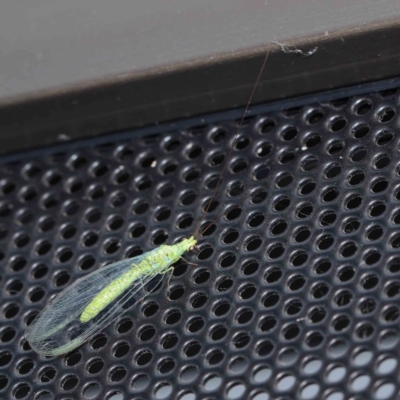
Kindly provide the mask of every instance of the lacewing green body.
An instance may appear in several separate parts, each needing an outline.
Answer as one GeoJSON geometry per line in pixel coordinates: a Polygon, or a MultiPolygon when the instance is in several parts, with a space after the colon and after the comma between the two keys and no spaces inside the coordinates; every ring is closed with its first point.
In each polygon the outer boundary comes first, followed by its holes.
{"type": "Polygon", "coordinates": [[[144,254],[136,257],[119,261],[97,270],[79,279],[60,293],[49,303],[28,328],[26,332],[26,338],[34,351],[42,355],[49,356],[55,356],[67,353],[81,345],[104,328],[152,291],[147,289],[147,285],[156,275],[168,272],[171,267],[183,254],[196,245],[197,241],[193,236],[174,245],[163,245],[144,254]]]}

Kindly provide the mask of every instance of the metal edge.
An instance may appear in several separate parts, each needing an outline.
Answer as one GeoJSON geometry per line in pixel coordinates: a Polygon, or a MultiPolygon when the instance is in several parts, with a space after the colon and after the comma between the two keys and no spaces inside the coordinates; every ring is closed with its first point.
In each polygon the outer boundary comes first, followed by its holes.
{"type": "Polygon", "coordinates": [[[87,82],[40,93],[34,93],[3,100],[0,104],[0,155],[40,146],[52,144],[65,140],[72,140],[99,135],[109,132],[154,125],[174,120],[243,106],[248,99],[249,93],[267,51],[271,51],[268,64],[255,94],[254,103],[260,103],[394,77],[399,75],[400,47],[400,18],[361,27],[354,27],[308,37],[269,43],[263,46],[234,53],[229,53],[131,74],[123,74],[92,82],[87,82]]]}

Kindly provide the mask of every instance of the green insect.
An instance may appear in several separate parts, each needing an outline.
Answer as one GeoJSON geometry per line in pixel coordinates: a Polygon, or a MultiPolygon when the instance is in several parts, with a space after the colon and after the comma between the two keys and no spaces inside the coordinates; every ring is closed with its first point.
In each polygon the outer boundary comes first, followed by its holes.
{"type": "MultiPolygon", "coordinates": [[[[205,228],[202,233],[198,231],[204,219],[205,213],[194,233],[191,237],[173,245],[163,245],[144,254],[136,257],[119,261],[97,270],[79,279],[56,296],[36,318],[26,331],[25,336],[34,351],[42,355],[49,356],[57,356],[70,352],[84,343],[103,329],[151,292],[148,288],[148,284],[155,276],[172,272],[172,265],[181,258],[184,253],[194,250],[197,246],[198,239],[212,224],[205,228]]],[[[235,141],[266,63],[268,57],[267,53],[252,92],[233,142],[235,141]]],[[[206,213],[215,195],[229,160],[233,147],[232,146],[210,201],[205,211],[206,213]]]]}
{"type": "Polygon", "coordinates": [[[78,280],[55,297],[28,328],[25,335],[31,346],[37,353],[48,356],[56,356],[72,351],[108,325],[125,311],[131,302],[136,303],[150,293],[146,290],[146,286],[157,274],[164,274],[172,270],[171,265],[177,261],[186,252],[195,248],[197,241],[193,236],[174,245],[163,245],[144,254],[130,259],[126,259],[109,265],[94,272],[78,280]]]}

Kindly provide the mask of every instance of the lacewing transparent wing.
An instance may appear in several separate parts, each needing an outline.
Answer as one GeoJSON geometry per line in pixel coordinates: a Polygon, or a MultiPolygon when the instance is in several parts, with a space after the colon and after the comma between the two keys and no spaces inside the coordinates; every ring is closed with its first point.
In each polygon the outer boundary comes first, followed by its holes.
{"type": "Polygon", "coordinates": [[[103,329],[123,313],[152,291],[147,285],[157,274],[166,272],[165,265],[154,265],[152,269],[142,274],[138,265],[151,254],[159,249],[155,249],[142,255],[114,263],[93,272],[79,279],[56,296],[36,318],[26,331],[26,337],[32,348],[41,355],[54,356],[69,352],[78,347],[91,337],[103,329]],[[122,276],[136,270],[139,276],[113,301],[87,322],[82,322],[81,317],[85,309],[100,292],[122,276]]]}
{"type": "Polygon", "coordinates": [[[91,273],[75,282],[60,293],[48,304],[27,329],[26,338],[34,350],[40,354],[50,356],[60,355],[71,351],[82,344],[109,324],[150,293],[155,287],[148,283],[158,274],[164,274],[169,270],[171,265],[179,259],[182,254],[196,245],[197,241],[193,236],[173,245],[163,245],[142,255],[114,263],[91,273]]]}

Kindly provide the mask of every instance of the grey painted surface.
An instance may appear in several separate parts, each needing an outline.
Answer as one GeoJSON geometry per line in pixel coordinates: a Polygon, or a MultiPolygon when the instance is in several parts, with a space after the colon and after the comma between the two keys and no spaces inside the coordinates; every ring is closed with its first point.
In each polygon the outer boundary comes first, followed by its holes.
{"type": "Polygon", "coordinates": [[[128,74],[142,70],[202,58],[206,59],[222,53],[230,54],[277,40],[282,42],[304,36],[322,33],[328,37],[335,30],[342,29],[359,30],[373,22],[381,23],[400,14],[400,2],[396,0],[264,0],[121,0],[117,1],[99,0],[72,0],[55,2],[47,0],[7,0],[1,5],[0,20],[0,100],[6,101],[10,97],[102,79],[109,76],[124,78],[128,74]]]}

